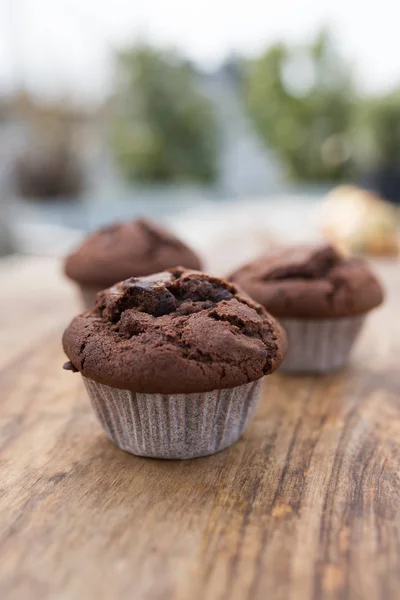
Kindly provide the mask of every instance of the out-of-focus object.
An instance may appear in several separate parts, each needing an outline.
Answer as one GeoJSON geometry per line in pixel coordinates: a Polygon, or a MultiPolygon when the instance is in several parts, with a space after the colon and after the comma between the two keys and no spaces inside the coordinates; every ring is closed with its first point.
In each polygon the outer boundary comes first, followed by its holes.
{"type": "Polygon", "coordinates": [[[314,182],[343,180],[348,175],[352,160],[348,132],[353,112],[354,87],[348,63],[343,60],[329,31],[321,31],[311,43],[295,45],[278,42],[270,46],[260,56],[248,61],[243,85],[245,104],[259,136],[269,150],[273,151],[290,178],[297,181],[314,182]]]}
{"type": "Polygon", "coordinates": [[[347,258],[331,245],[320,244],[316,245],[298,245],[282,248],[260,257],[231,274],[228,279],[236,284],[277,318],[288,334],[289,350],[282,366],[283,370],[294,372],[320,373],[340,369],[347,361],[354,343],[368,313],[382,303],[384,295],[381,285],[362,258],[347,258]]]}
{"type": "Polygon", "coordinates": [[[10,226],[9,203],[7,197],[7,188],[4,180],[5,170],[1,168],[1,155],[0,158],[0,257],[15,252],[15,245],[10,226]]]}
{"type": "Polygon", "coordinates": [[[399,215],[397,209],[374,193],[351,185],[341,185],[326,195],[322,203],[318,208],[322,233],[332,242],[347,252],[362,253],[374,255],[396,255],[399,251],[399,215]]]}
{"type": "Polygon", "coordinates": [[[9,229],[9,225],[3,203],[0,198],[0,257],[12,253],[14,249],[14,246],[10,230],[9,229]]]}
{"type": "Polygon", "coordinates": [[[240,201],[203,204],[189,210],[178,219],[170,219],[169,224],[185,241],[198,250],[204,260],[205,271],[222,277],[228,272],[232,272],[244,263],[283,244],[304,243],[321,241],[321,236],[317,235],[315,223],[315,206],[317,201],[308,193],[307,195],[293,194],[271,196],[256,198],[247,198],[240,201]],[[299,214],[301,214],[301,228],[299,224],[299,214]]]}
{"type": "Polygon", "coordinates": [[[21,138],[13,154],[11,162],[14,166],[12,173],[16,194],[23,197],[46,201],[60,197],[69,198],[78,196],[82,192],[90,164],[98,137],[98,119],[100,110],[86,110],[76,106],[72,100],[66,99],[49,102],[35,99],[21,92],[14,98],[10,107],[10,116],[21,128],[21,138]]]}
{"type": "Polygon", "coordinates": [[[148,219],[141,218],[123,223],[117,223],[96,231],[89,236],[65,260],[65,272],[68,277],[78,284],[85,308],[89,309],[93,306],[97,292],[130,277],[143,277],[170,268],[181,266],[196,270],[201,270],[201,260],[194,251],[173,234],[148,219]]]}
{"type": "MultiPolygon", "coordinates": [[[[15,251],[24,255],[54,256],[63,257],[82,240],[84,233],[80,230],[51,223],[15,221],[10,221],[10,234],[15,247],[15,251]]],[[[2,235],[1,222],[0,225],[0,252],[1,254],[2,235]]]]}
{"type": "Polygon", "coordinates": [[[184,182],[213,183],[217,175],[218,128],[212,103],[200,90],[195,69],[176,52],[160,51],[148,45],[138,45],[119,54],[117,58],[117,72],[115,96],[115,116],[114,133],[111,139],[117,162],[128,181],[157,182],[184,182]]]}
{"type": "Polygon", "coordinates": [[[389,164],[385,165],[379,165],[374,168],[367,171],[363,178],[367,188],[374,191],[392,203],[400,205],[400,169],[399,165],[393,164],[389,164]]]}
{"type": "Polygon", "coordinates": [[[15,166],[15,182],[19,193],[22,197],[49,200],[55,197],[75,196],[79,194],[83,187],[83,173],[77,160],[70,151],[62,147],[37,150],[29,150],[17,159],[15,166]]]}
{"type": "Polygon", "coordinates": [[[351,137],[355,144],[354,150],[357,157],[357,169],[361,174],[361,182],[365,183],[365,187],[373,190],[387,200],[396,204],[400,204],[400,166],[399,162],[400,150],[400,90],[396,89],[390,93],[367,99],[362,102],[355,114],[355,121],[351,137]]]}

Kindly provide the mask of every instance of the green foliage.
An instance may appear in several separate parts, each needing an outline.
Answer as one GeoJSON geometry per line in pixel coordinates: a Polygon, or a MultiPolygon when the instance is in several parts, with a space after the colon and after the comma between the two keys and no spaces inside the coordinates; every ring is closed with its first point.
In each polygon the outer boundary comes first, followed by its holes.
{"type": "Polygon", "coordinates": [[[340,179],[347,174],[349,167],[349,143],[347,133],[353,112],[353,96],[350,76],[347,68],[338,55],[328,35],[323,31],[312,44],[300,47],[292,47],[279,43],[272,46],[263,54],[247,64],[244,89],[247,108],[262,139],[278,156],[290,177],[304,181],[340,179]]]}
{"type": "Polygon", "coordinates": [[[212,182],[216,176],[216,159],[217,143],[216,126],[211,103],[198,90],[195,73],[192,67],[173,52],[160,52],[148,46],[138,46],[118,55],[117,114],[112,141],[118,163],[129,180],[150,181],[189,181],[212,182]]]}
{"type": "Polygon", "coordinates": [[[356,142],[357,163],[362,166],[371,165],[385,166],[398,164],[400,157],[400,89],[387,95],[365,100],[360,105],[353,129],[353,136],[356,142]]]}

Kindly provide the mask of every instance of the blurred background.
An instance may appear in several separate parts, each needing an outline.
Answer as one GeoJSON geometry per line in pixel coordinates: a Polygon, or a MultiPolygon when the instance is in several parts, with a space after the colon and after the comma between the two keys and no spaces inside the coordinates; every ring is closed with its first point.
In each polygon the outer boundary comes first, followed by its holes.
{"type": "Polygon", "coordinates": [[[399,243],[398,224],[400,197],[400,37],[398,33],[399,10],[391,0],[370,3],[341,0],[282,0],[274,4],[250,0],[236,4],[226,0],[146,0],[0,0],[0,254],[60,255],[67,251],[88,231],[109,222],[144,214],[163,222],[211,259],[229,248],[232,266],[278,241],[312,239],[325,235],[356,251],[397,256],[399,243]]]}

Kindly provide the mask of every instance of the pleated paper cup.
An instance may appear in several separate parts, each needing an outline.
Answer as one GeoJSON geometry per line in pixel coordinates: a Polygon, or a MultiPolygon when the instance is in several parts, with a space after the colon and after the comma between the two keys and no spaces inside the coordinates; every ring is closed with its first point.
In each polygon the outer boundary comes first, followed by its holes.
{"type": "Polygon", "coordinates": [[[101,288],[97,288],[85,286],[79,286],[80,295],[85,310],[92,310],[94,306],[96,298],[97,293],[99,292],[101,288]]]}
{"type": "Polygon", "coordinates": [[[242,434],[256,406],[260,396],[262,379],[230,389],[225,389],[202,393],[174,394],[169,395],[137,393],[104,385],[83,377],[93,408],[100,423],[108,437],[120,448],[135,455],[166,459],[187,459],[209,455],[228,447],[238,440],[242,434]]]}
{"type": "Polygon", "coordinates": [[[280,319],[281,324],[287,332],[288,338],[288,352],[281,367],[282,371],[302,373],[322,373],[340,369],[347,361],[354,343],[363,325],[365,315],[351,317],[318,320],[298,319],[280,319]]]}

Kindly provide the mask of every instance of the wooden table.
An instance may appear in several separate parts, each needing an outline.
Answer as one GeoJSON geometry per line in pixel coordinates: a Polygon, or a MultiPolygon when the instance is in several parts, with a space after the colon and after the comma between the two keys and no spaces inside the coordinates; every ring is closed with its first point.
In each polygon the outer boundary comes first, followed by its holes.
{"type": "Polygon", "coordinates": [[[0,393],[0,599],[137,600],[214,600],[400,599],[400,264],[381,263],[378,268],[389,292],[385,307],[372,314],[349,367],[345,372],[323,377],[292,377],[276,374],[267,378],[262,403],[241,442],[212,457],[184,462],[151,460],[133,457],[114,447],[100,430],[88,402],[80,377],[62,370],[61,332],[77,308],[74,291],[59,275],[57,263],[49,261],[13,259],[0,263],[0,393]]]}

